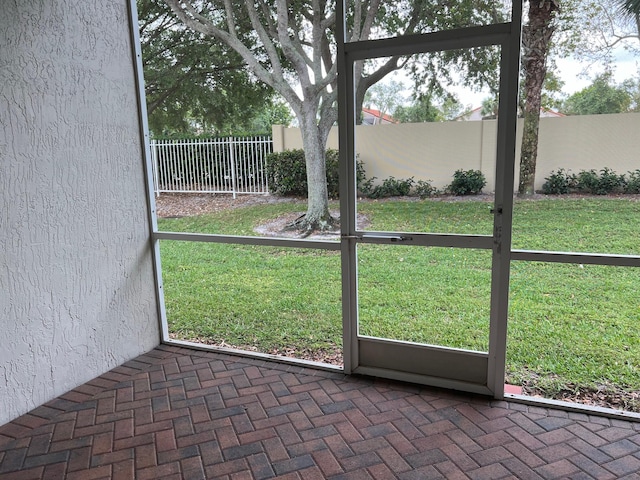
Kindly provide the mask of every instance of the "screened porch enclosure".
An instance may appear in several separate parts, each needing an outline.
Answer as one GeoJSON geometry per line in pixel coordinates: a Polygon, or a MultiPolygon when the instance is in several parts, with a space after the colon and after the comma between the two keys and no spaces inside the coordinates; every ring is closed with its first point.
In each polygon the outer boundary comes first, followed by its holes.
{"type": "MultiPolygon", "coordinates": [[[[157,278],[164,298],[163,340],[169,344],[212,349],[334,371],[400,380],[534,403],[548,401],[564,408],[587,412],[586,404],[562,404],[556,400],[582,401],[578,395],[561,397],[563,387],[578,390],[614,386],[632,397],[640,389],[638,328],[640,317],[635,291],[640,283],[640,252],[634,239],[640,229],[640,203],[633,197],[590,202],[581,198],[519,199],[513,191],[517,181],[517,104],[520,56],[521,4],[510,4],[505,21],[474,25],[457,25],[400,36],[388,35],[351,41],[347,31],[339,31],[337,45],[340,176],[340,198],[330,200],[331,214],[340,219],[339,230],[304,237],[283,228],[305,214],[306,201],[269,198],[260,205],[240,207],[191,218],[158,219],[152,235],[161,260],[157,278]],[[430,63],[444,54],[497,59],[491,74],[500,80],[489,143],[480,141],[473,154],[483,159],[483,169],[491,172],[491,187],[472,197],[433,195],[372,200],[358,191],[358,147],[365,142],[379,154],[372,174],[392,170],[402,179],[425,182],[444,173],[419,156],[404,158],[407,140],[419,130],[405,129],[396,135],[363,135],[356,112],[359,72],[371,72],[394,57],[406,59],[406,70],[398,69],[399,78],[408,78],[418,65],[430,63]],[[618,214],[620,228],[604,236],[597,223],[618,214]],[[505,392],[505,383],[522,387],[522,394],[505,392]]],[[[449,177],[466,166],[452,157],[447,164],[449,177]]],[[[349,18],[349,1],[338,10],[339,18],[349,18]]],[[[405,84],[395,95],[409,97],[413,87],[405,84]]],[[[394,125],[367,126],[394,132],[394,125]]],[[[430,138],[411,138],[428,146],[430,138]]],[[[634,411],[635,405],[617,405],[634,411]]]]}

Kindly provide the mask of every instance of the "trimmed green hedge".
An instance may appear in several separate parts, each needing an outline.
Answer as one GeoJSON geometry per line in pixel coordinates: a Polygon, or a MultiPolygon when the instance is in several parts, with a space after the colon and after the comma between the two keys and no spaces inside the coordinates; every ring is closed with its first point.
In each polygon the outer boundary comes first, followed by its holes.
{"type": "MultiPolygon", "coordinates": [[[[274,153],[268,155],[266,169],[270,192],[275,195],[304,197],[308,195],[304,151],[300,149],[274,153]]],[[[391,177],[384,179],[381,184],[374,186],[375,177],[367,178],[363,163],[359,159],[356,163],[356,178],[358,195],[375,199],[399,196],[416,196],[424,198],[439,194],[438,190],[428,181],[422,180],[414,181],[413,177],[408,179],[398,179],[391,177]]],[[[330,149],[326,151],[326,170],[328,194],[330,198],[339,198],[339,156],[337,150],[330,149]]],[[[459,186],[453,190],[457,194],[472,194],[480,183],[480,189],[486,184],[481,173],[473,171],[465,172],[460,171],[465,178],[456,180],[456,176],[459,172],[454,175],[454,184],[459,186]],[[473,192],[471,193],[457,193],[462,190],[473,192]]]]}
{"type": "Polygon", "coordinates": [[[447,187],[447,191],[457,196],[472,195],[480,194],[486,183],[486,179],[483,173],[479,170],[469,170],[465,171],[461,169],[456,171],[453,176],[454,178],[451,184],[447,187]]]}
{"type": "MultiPolygon", "coordinates": [[[[281,196],[293,196],[306,197],[308,192],[304,151],[300,149],[295,149],[282,152],[272,153],[267,156],[266,169],[270,193],[281,196]]],[[[339,169],[338,152],[335,150],[327,150],[326,155],[326,169],[328,193],[330,198],[337,198],[339,193],[338,188],[339,169]]]]}
{"type": "MultiPolygon", "coordinates": [[[[307,197],[308,192],[304,151],[300,149],[283,151],[267,155],[266,169],[270,193],[281,196],[290,196],[307,197]]],[[[325,154],[328,195],[331,198],[339,198],[339,155],[337,150],[329,149],[325,154]]],[[[373,179],[367,180],[362,162],[356,161],[357,188],[359,193],[366,196],[371,192],[373,179]]]]}
{"type": "Polygon", "coordinates": [[[625,174],[619,175],[612,169],[605,167],[598,172],[594,169],[588,170],[582,170],[576,174],[572,174],[562,168],[556,171],[552,171],[549,177],[545,177],[545,182],[542,187],[542,193],[550,195],[577,193],[601,195],[605,195],[615,193],[636,194],[640,193],[640,169],[625,174]]]}

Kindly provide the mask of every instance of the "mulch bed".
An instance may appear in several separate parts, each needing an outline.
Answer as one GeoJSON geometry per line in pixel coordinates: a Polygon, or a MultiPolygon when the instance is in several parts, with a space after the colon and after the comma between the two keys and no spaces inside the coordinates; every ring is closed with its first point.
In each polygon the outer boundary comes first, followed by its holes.
{"type": "Polygon", "coordinates": [[[239,208],[246,206],[274,203],[299,203],[303,208],[306,203],[306,199],[297,199],[277,197],[269,195],[237,195],[235,200],[231,194],[196,194],[174,193],[168,194],[164,193],[155,198],[157,216],[161,218],[176,218],[214,213],[225,210],[239,208]]]}

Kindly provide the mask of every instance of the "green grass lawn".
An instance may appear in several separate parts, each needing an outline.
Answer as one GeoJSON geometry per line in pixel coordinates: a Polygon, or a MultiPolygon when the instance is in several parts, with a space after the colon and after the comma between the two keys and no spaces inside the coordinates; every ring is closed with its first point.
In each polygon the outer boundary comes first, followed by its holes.
{"type": "MultiPolygon", "coordinates": [[[[171,333],[178,338],[236,346],[259,351],[317,358],[340,349],[342,332],[341,315],[340,254],[317,250],[161,241],[164,290],[171,333]]],[[[567,387],[613,385],[629,390],[640,390],[640,269],[629,267],[609,267],[513,262],[512,267],[508,343],[508,377],[510,382],[544,390],[550,396],[567,387]]],[[[361,334],[485,351],[488,346],[489,287],[491,266],[490,252],[460,249],[359,245],[358,254],[361,334]]],[[[628,254],[640,254],[640,202],[630,200],[599,197],[586,199],[570,198],[516,202],[514,213],[514,248],[628,254]]],[[[367,229],[491,234],[492,227],[488,203],[476,201],[448,202],[426,200],[365,202],[358,207],[371,223],[367,229]]],[[[241,208],[210,215],[158,221],[160,230],[255,235],[254,227],[284,214],[300,211],[301,205],[282,203],[241,208]]]]}

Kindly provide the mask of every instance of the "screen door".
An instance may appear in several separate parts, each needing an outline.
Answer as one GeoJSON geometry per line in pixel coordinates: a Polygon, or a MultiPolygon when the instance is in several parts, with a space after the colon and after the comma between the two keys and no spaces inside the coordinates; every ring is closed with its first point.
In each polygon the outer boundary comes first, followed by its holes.
{"type": "Polygon", "coordinates": [[[385,38],[351,41],[355,36],[349,33],[352,4],[343,4],[338,16],[345,19],[338,34],[339,84],[339,122],[341,173],[341,242],[343,285],[343,319],[346,373],[359,373],[488,394],[503,396],[511,219],[513,190],[521,5],[512,5],[511,21],[385,38]],[[458,141],[451,122],[433,123],[427,131],[419,123],[395,132],[395,119],[381,108],[368,107],[358,96],[367,77],[392,61],[408,69],[405,80],[421,66],[440,61],[451,54],[467,58],[490,58],[497,55],[496,74],[499,80],[492,122],[469,122],[455,126],[481,136],[479,152],[458,141]],[[489,162],[489,174],[481,202],[458,201],[454,208],[440,209],[436,200],[400,200],[372,206],[373,200],[360,198],[357,170],[360,161],[369,168],[368,177],[375,176],[376,170],[398,172],[385,186],[384,180],[368,186],[383,194],[403,179],[412,179],[412,187],[427,189],[427,181],[457,172],[473,172],[479,162],[489,162]],[[365,160],[370,151],[376,152],[377,164],[365,160]],[[408,145],[419,145],[418,150],[408,151],[408,145]],[[375,207],[376,217],[367,214],[375,207]]]}

